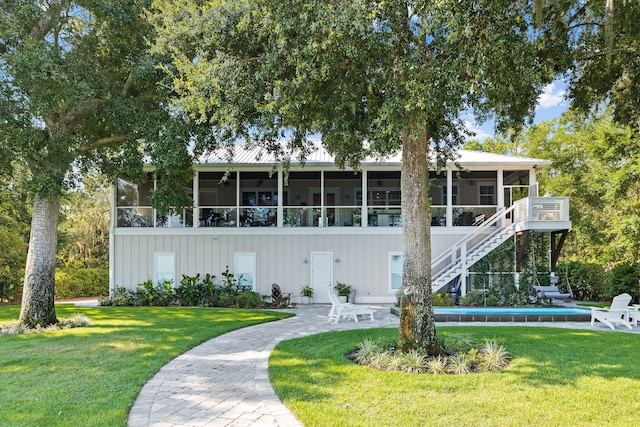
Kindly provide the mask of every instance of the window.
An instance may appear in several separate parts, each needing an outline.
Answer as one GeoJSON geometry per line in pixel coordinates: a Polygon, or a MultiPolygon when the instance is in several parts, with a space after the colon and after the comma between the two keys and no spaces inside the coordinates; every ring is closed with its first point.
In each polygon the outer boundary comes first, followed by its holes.
{"type": "Polygon", "coordinates": [[[480,205],[494,205],[495,195],[495,189],[494,185],[479,185],[479,197],[480,205]]]}
{"type": "Polygon", "coordinates": [[[154,285],[159,285],[169,281],[172,285],[175,285],[175,253],[171,252],[172,253],[154,253],[154,285]]]}
{"type": "Polygon", "coordinates": [[[238,286],[245,286],[255,290],[256,262],[256,253],[235,253],[234,271],[235,277],[238,281],[238,286]]]}
{"type": "Polygon", "coordinates": [[[389,252],[389,265],[388,269],[389,279],[388,277],[389,289],[392,291],[396,291],[400,289],[402,284],[403,258],[402,252],[389,252]]]}

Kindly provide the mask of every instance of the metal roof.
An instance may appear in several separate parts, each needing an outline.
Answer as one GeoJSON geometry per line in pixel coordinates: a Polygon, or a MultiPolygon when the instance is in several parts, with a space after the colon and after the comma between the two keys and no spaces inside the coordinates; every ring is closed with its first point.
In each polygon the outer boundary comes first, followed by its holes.
{"type": "MultiPolygon", "coordinates": [[[[506,167],[542,168],[551,165],[552,161],[540,159],[483,152],[479,151],[457,150],[458,158],[447,162],[448,167],[459,165],[463,167],[478,168],[500,165],[506,167]]],[[[230,161],[228,151],[224,149],[219,150],[199,158],[198,165],[272,165],[279,162],[273,154],[265,152],[263,148],[244,144],[239,144],[234,147],[232,159],[230,161]]],[[[314,140],[315,150],[308,154],[305,161],[305,165],[334,165],[334,157],[326,151],[320,140],[314,140]]],[[[361,162],[362,166],[372,166],[401,165],[401,152],[382,158],[367,158],[361,162]]],[[[291,157],[291,165],[300,164],[296,152],[291,157]]]]}

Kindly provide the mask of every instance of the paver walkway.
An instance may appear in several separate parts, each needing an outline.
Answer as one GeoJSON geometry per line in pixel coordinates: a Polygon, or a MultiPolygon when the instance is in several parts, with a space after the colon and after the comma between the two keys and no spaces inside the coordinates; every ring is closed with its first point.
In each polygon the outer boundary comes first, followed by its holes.
{"type": "MultiPolygon", "coordinates": [[[[237,426],[273,426],[286,427],[301,426],[301,424],[282,403],[275,394],[268,378],[268,356],[277,343],[283,340],[329,331],[362,328],[398,326],[398,318],[390,313],[390,305],[375,305],[375,321],[363,320],[357,323],[347,320],[334,324],[327,323],[328,305],[309,305],[292,310],[297,316],[275,322],[253,326],[228,333],[203,343],[168,363],[143,387],[130,412],[128,422],[128,427],[237,426]]],[[[572,327],[582,329],[611,330],[600,324],[591,327],[588,322],[558,323],[535,324],[554,327],[572,327]]],[[[640,332],[640,328],[633,328],[635,333],[640,332]]],[[[494,323],[480,323],[484,325],[497,325],[494,323]]],[[[451,322],[446,325],[458,325],[451,322]]]]}
{"type": "Polygon", "coordinates": [[[331,306],[314,304],[290,310],[297,315],[287,319],[236,330],[212,339],[194,348],[168,363],[143,387],[129,415],[128,427],[152,426],[159,427],[199,426],[302,426],[277,397],[269,381],[267,368],[269,355],[277,343],[283,340],[329,331],[362,328],[398,326],[398,318],[390,313],[390,305],[377,305],[373,321],[363,319],[358,322],[343,320],[337,324],[329,324],[326,317],[331,306]]]}

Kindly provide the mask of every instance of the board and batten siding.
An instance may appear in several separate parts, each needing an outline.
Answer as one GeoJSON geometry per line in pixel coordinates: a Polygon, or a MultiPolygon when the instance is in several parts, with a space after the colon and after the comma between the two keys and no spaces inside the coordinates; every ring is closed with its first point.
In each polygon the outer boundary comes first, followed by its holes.
{"type": "MultiPolygon", "coordinates": [[[[295,302],[299,299],[302,286],[311,282],[311,254],[315,252],[331,252],[333,256],[333,282],[339,281],[351,284],[356,290],[356,303],[386,303],[395,301],[395,293],[389,289],[388,253],[402,251],[402,237],[400,228],[393,228],[373,230],[353,229],[342,231],[336,228],[317,228],[302,234],[299,229],[244,229],[234,232],[222,229],[137,230],[133,229],[117,230],[113,236],[115,261],[112,265],[113,286],[135,289],[138,284],[154,277],[154,253],[175,253],[176,282],[180,281],[182,275],[213,274],[219,281],[226,266],[234,273],[234,253],[256,253],[256,291],[263,295],[270,295],[272,282],[279,284],[283,292],[291,292],[295,302]]],[[[449,230],[445,233],[435,228],[432,231],[432,253],[433,257],[465,236],[465,231],[449,230]]]]}

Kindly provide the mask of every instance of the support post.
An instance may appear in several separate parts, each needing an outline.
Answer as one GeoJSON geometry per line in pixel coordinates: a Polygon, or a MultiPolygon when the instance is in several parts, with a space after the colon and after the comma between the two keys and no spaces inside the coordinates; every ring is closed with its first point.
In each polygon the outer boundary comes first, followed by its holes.
{"type": "Polygon", "coordinates": [[[568,234],[569,230],[560,230],[550,233],[551,259],[551,271],[555,271],[556,269],[557,262],[559,258],[563,244],[568,234]]]}

